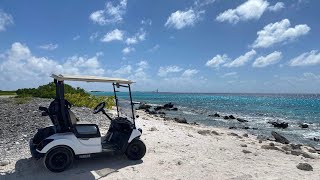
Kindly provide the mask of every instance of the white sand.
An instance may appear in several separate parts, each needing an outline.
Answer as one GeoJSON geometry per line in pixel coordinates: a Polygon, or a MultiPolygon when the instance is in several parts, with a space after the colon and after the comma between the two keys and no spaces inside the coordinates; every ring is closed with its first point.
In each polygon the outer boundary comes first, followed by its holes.
{"type": "MultiPolygon", "coordinates": [[[[138,122],[143,130],[142,139],[145,143],[147,147],[147,152],[142,161],[130,161],[124,156],[115,157],[111,156],[97,159],[87,159],[76,161],[72,167],[66,171],[61,173],[51,173],[43,167],[42,161],[37,161],[31,160],[29,156],[3,167],[0,166],[0,172],[12,172],[8,175],[4,176],[0,175],[0,179],[74,179],[103,179],[107,180],[114,179],[126,179],[130,180],[135,179],[202,179],[235,179],[239,180],[256,179],[297,179],[320,180],[320,164],[319,155],[314,153],[310,154],[318,159],[311,159],[284,153],[277,150],[269,150],[261,149],[261,145],[265,145],[271,143],[266,141],[260,144],[254,136],[240,138],[228,135],[231,131],[241,136],[246,132],[239,131],[181,124],[150,116],[141,111],[137,111],[140,117],[138,122]],[[313,171],[303,171],[296,168],[299,163],[308,163],[313,166],[313,171]],[[215,135],[211,133],[206,135],[199,134],[198,131],[203,129],[217,132],[221,135],[215,135]],[[246,154],[241,151],[246,150],[252,152],[246,154]],[[244,143],[248,147],[241,147],[244,143]]],[[[282,147],[283,145],[275,143],[276,147],[282,147]]]]}
{"type": "MultiPolygon", "coordinates": [[[[143,159],[143,163],[123,168],[103,179],[203,179],[292,179],[297,179],[320,180],[320,163],[319,159],[310,159],[299,156],[291,155],[275,150],[269,150],[261,149],[261,144],[269,144],[270,142],[259,143],[254,136],[249,135],[249,138],[240,138],[228,135],[231,131],[226,129],[221,129],[195,126],[180,124],[173,122],[157,120],[143,113],[142,118],[142,122],[144,131],[142,137],[147,147],[147,154],[143,159]],[[305,162],[313,166],[313,171],[303,171],[296,168],[297,164],[305,162]],[[198,134],[198,129],[208,129],[216,131],[223,134],[219,136],[211,134],[205,135],[198,134]],[[244,149],[253,152],[246,154],[241,151],[244,149]],[[150,131],[151,127],[155,127],[158,131],[150,131]],[[246,144],[248,147],[241,147],[241,144],[246,144]]],[[[233,131],[241,136],[245,132],[237,131],[233,131]]],[[[283,145],[278,143],[274,143],[279,147],[283,145]]]]}

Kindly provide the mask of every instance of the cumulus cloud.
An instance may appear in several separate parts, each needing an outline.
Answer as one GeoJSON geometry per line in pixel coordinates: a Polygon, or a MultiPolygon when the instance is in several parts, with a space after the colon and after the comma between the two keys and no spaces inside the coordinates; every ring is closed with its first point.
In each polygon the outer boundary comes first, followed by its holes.
{"type": "Polygon", "coordinates": [[[178,10],[170,15],[165,24],[166,27],[170,28],[181,29],[186,27],[195,25],[200,19],[202,13],[203,15],[204,11],[199,11],[191,9],[188,10],[184,11],[182,11],[178,10]]]}
{"type": "Polygon", "coordinates": [[[104,69],[100,68],[100,64],[98,59],[100,55],[96,55],[92,57],[87,57],[75,56],[69,57],[63,64],[57,61],[46,57],[38,57],[32,54],[29,48],[25,45],[18,42],[12,44],[11,48],[1,55],[2,60],[0,64],[0,74],[1,80],[19,81],[27,80],[42,79],[46,77],[53,73],[81,74],[100,75],[104,74],[104,69]]]}
{"type": "Polygon", "coordinates": [[[134,36],[130,37],[127,38],[125,42],[126,42],[127,45],[136,44],[141,41],[144,41],[146,37],[146,31],[145,33],[144,29],[141,28],[134,36]]]}
{"type": "Polygon", "coordinates": [[[304,24],[297,25],[294,27],[290,27],[291,25],[289,20],[288,19],[284,19],[280,21],[275,23],[271,23],[267,25],[261,30],[257,32],[258,37],[252,45],[252,47],[257,48],[266,48],[271,46],[275,44],[284,43],[286,43],[292,40],[294,40],[301,36],[308,34],[311,28],[308,25],[304,24]]]}
{"type": "Polygon", "coordinates": [[[222,22],[226,21],[230,23],[235,24],[239,22],[240,21],[246,21],[255,19],[259,19],[267,9],[269,5],[269,3],[267,1],[263,0],[248,0],[234,9],[229,9],[219,14],[216,18],[216,20],[222,22]]]}
{"type": "Polygon", "coordinates": [[[96,11],[90,14],[90,20],[91,20],[95,23],[99,24],[100,25],[105,25],[114,23],[118,23],[122,21],[123,19],[124,14],[126,13],[127,1],[128,0],[120,0],[119,4],[117,5],[115,5],[111,2],[107,2],[104,9],[96,11]]]}
{"type": "Polygon", "coordinates": [[[93,41],[98,38],[99,34],[98,32],[95,32],[91,34],[89,38],[90,41],[93,41]]]}
{"type": "Polygon", "coordinates": [[[157,44],[151,48],[147,51],[152,52],[158,51],[157,50],[161,47],[159,46],[161,45],[157,44]]]}
{"type": "Polygon", "coordinates": [[[305,66],[320,65],[320,52],[319,54],[318,50],[313,50],[309,52],[306,52],[290,60],[289,65],[292,66],[305,66]]]}
{"type": "Polygon", "coordinates": [[[132,71],[132,66],[130,65],[125,65],[123,66],[118,69],[112,72],[115,74],[119,76],[127,75],[131,73],[132,71]]]}
{"type": "Polygon", "coordinates": [[[125,55],[131,53],[129,52],[134,52],[135,50],[135,48],[131,47],[127,47],[122,50],[123,55],[124,53],[125,55]]]}
{"type": "Polygon", "coordinates": [[[252,50],[248,52],[243,55],[240,56],[231,62],[224,64],[224,66],[229,67],[239,67],[244,65],[248,62],[253,59],[256,54],[256,51],[254,50],[252,50]]]}
{"type": "Polygon", "coordinates": [[[256,59],[252,65],[254,67],[264,67],[274,64],[278,63],[282,57],[282,53],[277,51],[274,51],[274,52],[266,56],[261,56],[256,59]]]}
{"type": "Polygon", "coordinates": [[[169,66],[165,67],[161,66],[158,71],[158,76],[162,77],[166,77],[169,73],[174,73],[182,71],[183,69],[177,66],[169,66]]]}
{"type": "Polygon", "coordinates": [[[320,80],[320,75],[318,75],[313,73],[307,72],[302,74],[304,75],[303,76],[307,79],[316,80],[320,80]]]}
{"type": "Polygon", "coordinates": [[[80,39],[80,35],[77,35],[71,39],[76,40],[80,39]]]}
{"type": "Polygon", "coordinates": [[[0,31],[5,31],[7,26],[12,25],[14,23],[13,18],[10,14],[5,13],[4,11],[0,9],[0,31]]]}
{"type": "Polygon", "coordinates": [[[210,67],[215,68],[219,67],[220,65],[230,60],[230,59],[226,54],[220,55],[219,54],[217,55],[210,60],[209,59],[206,63],[206,66],[210,67]]]}
{"type": "Polygon", "coordinates": [[[119,40],[117,41],[122,41],[124,36],[124,31],[117,29],[113,29],[115,30],[111,31],[104,35],[104,37],[100,40],[103,42],[109,42],[119,40]]]}
{"type": "Polygon", "coordinates": [[[39,46],[40,49],[48,50],[52,51],[50,50],[54,50],[58,48],[58,44],[54,44],[50,43],[48,44],[44,44],[39,46]]]}
{"type": "Polygon", "coordinates": [[[188,78],[193,76],[197,74],[199,71],[195,69],[187,69],[182,73],[181,77],[183,77],[188,78]]]}
{"type": "Polygon", "coordinates": [[[285,8],[285,6],[283,2],[277,2],[275,5],[271,6],[268,7],[268,10],[271,11],[276,12],[284,8],[285,8]]]}
{"type": "Polygon", "coordinates": [[[147,61],[143,60],[142,60],[137,63],[136,62],[135,69],[133,72],[128,78],[133,80],[135,81],[139,81],[139,82],[143,81],[147,81],[149,80],[148,73],[147,75],[146,71],[149,67],[149,65],[147,61]]]}
{"type": "Polygon", "coordinates": [[[226,73],[220,77],[223,77],[221,78],[230,77],[237,77],[237,74],[239,73],[235,72],[228,72],[230,73],[226,73]]]}

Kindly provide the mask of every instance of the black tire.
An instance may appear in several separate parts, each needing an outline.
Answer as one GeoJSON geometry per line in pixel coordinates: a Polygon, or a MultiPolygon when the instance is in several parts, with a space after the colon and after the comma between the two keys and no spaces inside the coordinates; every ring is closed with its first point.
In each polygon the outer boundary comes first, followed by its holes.
{"type": "Polygon", "coordinates": [[[143,158],[146,152],[146,147],[142,140],[138,139],[136,139],[132,141],[128,146],[126,150],[126,153],[125,153],[128,158],[128,159],[133,160],[139,160],[143,158]]]}
{"type": "Polygon", "coordinates": [[[46,168],[53,172],[61,172],[65,170],[70,167],[70,166],[73,162],[74,158],[73,153],[68,147],[56,147],[48,152],[45,156],[44,161],[46,168]]]}

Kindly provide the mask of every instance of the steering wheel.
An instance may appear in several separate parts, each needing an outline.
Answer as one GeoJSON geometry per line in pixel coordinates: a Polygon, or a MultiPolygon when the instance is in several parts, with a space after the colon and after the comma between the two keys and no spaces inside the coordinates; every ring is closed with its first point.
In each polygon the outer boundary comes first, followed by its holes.
{"type": "Polygon", "coordinates": [[[96,114],[100,112],[104,109],[105,105],[105,102],[102,102],[100,103],[94,108],[93,113],[96,114]]]}

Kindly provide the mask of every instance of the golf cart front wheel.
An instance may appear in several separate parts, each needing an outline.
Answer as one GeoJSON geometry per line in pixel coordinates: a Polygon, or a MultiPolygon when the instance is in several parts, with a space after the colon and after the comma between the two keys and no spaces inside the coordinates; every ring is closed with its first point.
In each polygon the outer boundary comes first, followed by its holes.
{"type": "Polygon", "coordinates": [[[128,146],[126,152],[126,157],[127,155],[128,159],[133,160],[139,160],[144,157],[144,156],[146,152],[146,147],[144,143],[140,139],[136,139],[132,141],[128,146]]]}
{"type": "Polygon", "coordinates": [[[48,152],[45,157],[44,162],[46,168],[53,172],[61,172],[65,170],[73,163],[73,159],[74,159],[73,153],[69,148],[65,147],[56,147],[48,152]]]}

